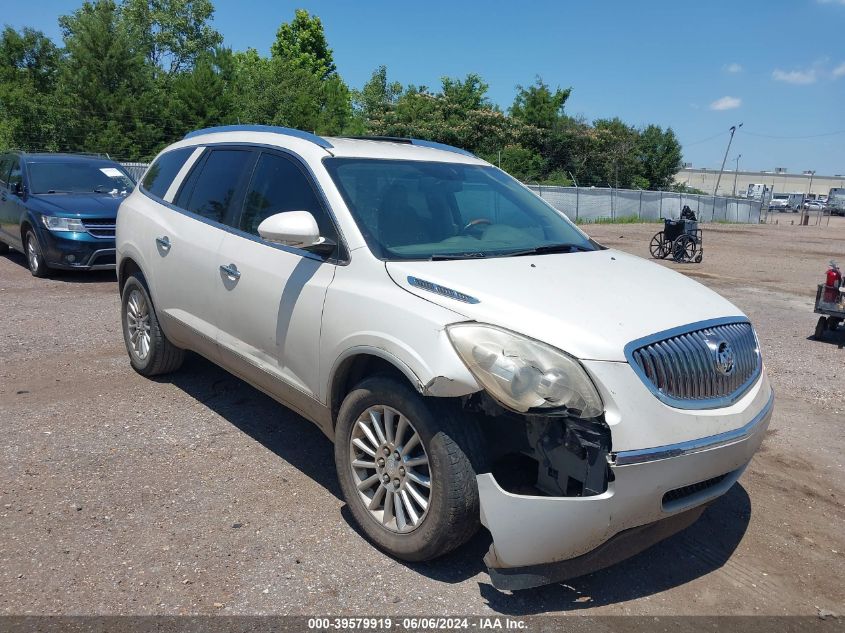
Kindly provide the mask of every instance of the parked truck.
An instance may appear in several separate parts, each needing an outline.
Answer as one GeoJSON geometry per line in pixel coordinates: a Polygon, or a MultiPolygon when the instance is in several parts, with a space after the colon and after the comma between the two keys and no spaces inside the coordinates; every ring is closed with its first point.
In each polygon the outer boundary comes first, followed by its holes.
{"type": "Polygon", "coordinates": [[[826,206],[831,215],[845,215],[845,188],[831,188],[829,192],[826,206]]]}

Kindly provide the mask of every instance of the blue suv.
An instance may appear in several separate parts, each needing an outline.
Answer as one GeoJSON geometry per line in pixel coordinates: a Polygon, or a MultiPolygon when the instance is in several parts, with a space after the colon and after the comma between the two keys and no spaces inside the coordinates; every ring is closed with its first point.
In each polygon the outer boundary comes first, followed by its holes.
{"type": "Polygon", "coordinates": [[[133,179],[120,164],[106,158],[93,155],[11,152],[0,156],[0,254],[11,247],[24,253],[32,275],[45,278],[53,269],[92,270],[114,269],[115,264],[115,226],[118,207],[135,186],[133,179]]]}

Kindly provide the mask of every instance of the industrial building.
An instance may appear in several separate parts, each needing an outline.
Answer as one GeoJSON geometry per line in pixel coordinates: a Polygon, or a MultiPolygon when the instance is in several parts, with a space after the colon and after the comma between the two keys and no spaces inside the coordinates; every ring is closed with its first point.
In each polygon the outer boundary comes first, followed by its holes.
{"type": "MultiPolygon", "coordinates": [[[[777,168],[772,171],[735,171],[726,169],[722,174],[718,194],[728,196],[735,194],[743,198],[750,184],[765,184],[771,191],[781,193],[827,194],[831,188],[845,187],[845,174],[825,175],[810,172],[790,173],[784,168],[777,168]]],[[[675,181],[711,194],[714,192],[720,169],[696,168],[686,166],[675,175],[675,181]]]]}

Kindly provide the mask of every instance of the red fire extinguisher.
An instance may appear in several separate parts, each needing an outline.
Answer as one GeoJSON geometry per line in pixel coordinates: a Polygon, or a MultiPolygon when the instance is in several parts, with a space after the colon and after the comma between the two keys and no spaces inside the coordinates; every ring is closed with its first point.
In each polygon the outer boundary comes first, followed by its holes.
{"type": "Polygon", "coordinates": [[[827,272],[824,293],[824,301],[830,303],[838,303],[839,299],[839,289],[842,279],[842,275],[837,265],[834,261],[831,261],[827,272]]]}

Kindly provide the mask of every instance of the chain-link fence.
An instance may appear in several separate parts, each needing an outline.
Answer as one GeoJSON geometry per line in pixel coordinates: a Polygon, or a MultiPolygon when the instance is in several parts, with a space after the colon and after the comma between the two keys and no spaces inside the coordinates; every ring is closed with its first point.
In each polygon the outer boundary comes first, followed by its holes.
{"type": "Polygon", "coordinates": [[[672,192],[595,188],[565,187],[527,184],[527,186],[557,209],[566,214],[571,220],[587,223],[603,220],[609,221],[634,218],[644,221],[677,218],[685,205],[690,207],[701,222],[714,222],[760,223],[762,202],[753,200],[707,195],[684,194],[672,192]]]}
{"type": "Polygon", "coordinates": [[[121,162],[120,164],[124,167],[129,174],[136,182],[140,180],[149,165],[148,163],[136,162],[121,162]]]}

